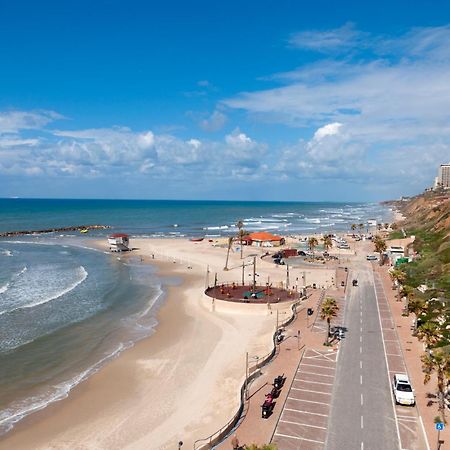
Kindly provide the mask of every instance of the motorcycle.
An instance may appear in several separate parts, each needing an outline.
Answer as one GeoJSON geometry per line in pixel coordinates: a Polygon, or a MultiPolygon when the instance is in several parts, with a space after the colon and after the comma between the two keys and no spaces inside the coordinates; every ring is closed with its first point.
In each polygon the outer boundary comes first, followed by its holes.
{"type": "Polygon", "coordinates": [[[273,386],[276,388],[280,390],[283,387],[285,380],[284,374],[278,376],[274,379],[273,386]]]}
{"type": "Polygon", "coordinates": [[[274,399],[271,394],[267,394],[264,402],[262,406],[262,418],[268,418],[271,414],[273,410],[275,403],[274,404],[274,399]]]}

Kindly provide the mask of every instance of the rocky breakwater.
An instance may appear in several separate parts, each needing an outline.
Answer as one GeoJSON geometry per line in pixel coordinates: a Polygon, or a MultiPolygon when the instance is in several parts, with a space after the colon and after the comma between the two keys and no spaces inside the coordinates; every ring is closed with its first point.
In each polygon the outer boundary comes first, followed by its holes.
{"type": "Polygon", "coordinates": [[[0,232],[0,237],[12,237],[24,235],[30,235],[50,233],[56,233],[74,231],[95,230],[104,229],[108,229],[112,227],[105,225],[82,225],[80,226],[75,226],[55,228],[46,229],[38,230],[28,230],[14,231],[0,232]]]}

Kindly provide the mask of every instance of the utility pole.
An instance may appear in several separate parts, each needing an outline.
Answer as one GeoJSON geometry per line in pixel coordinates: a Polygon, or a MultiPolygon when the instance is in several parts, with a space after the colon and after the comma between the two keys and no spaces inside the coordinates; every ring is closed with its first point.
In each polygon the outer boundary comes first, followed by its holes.
{"type": "Polygon", "coordinates": [[[256,290],[256,257],[254,257],[253,260],[253,286],[252,290],[254,294],[256,290]]]}
{"type": "Polygon", "coordinates": [[[243,287],[245,283],[244,279],[245,271],[245,263],[243,260],[242,265],[242,285],[243,287]]]}
{"type": "Polygon", "coordinates": [[[245,400],[249,399],[248,398],[248,352],[246,352],[246,358],[245,362],[246,366],[245,371],[246,369],[245,378],[245,400]]]}
{"type": "Polygon", "coordinates": [[[209,269],[209,265],[208,264],[206,274],[205,289],[209,288],[209,273],[210,273],[209,269]]]}

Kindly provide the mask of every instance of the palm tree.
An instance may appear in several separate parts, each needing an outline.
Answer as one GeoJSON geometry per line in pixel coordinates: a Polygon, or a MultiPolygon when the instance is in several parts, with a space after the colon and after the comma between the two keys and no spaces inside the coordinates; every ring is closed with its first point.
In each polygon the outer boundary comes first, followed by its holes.
{"type": "Polygon", "coordinates": [[[313,260],[314,258],[314,248],[318,246],[318,242],[317,238],[313,237],[310,237],[308,240],[308,246],[313,255],[313,260]]]}
{"type": "Polygon", "coordinates": [[[387,247],[386,242],[378,235],[377,235],[373,238],[373,242],[375,247],[375,252],[379,253],[380,257],[380,265],[383,265],[383,261],[382,254],[386,251],[387,247]]]}
{"type": "Polygon", "coordinates": [[[242,260],[243,256],[243,246],[242,241],[244,234],[245,236],[245,232],[243,229],[244,224],[243,223],[241,220],[239,220],[236,225],[238,229],[238,234],[240,245],[240,257],[242,260]]]}
{"type": "Polygon", "coordinates": [[[339,306],[337,305],[336,300],[328,296],[324,301],[321,306],[320,316],[321,320],[327,320],[327,336],[324,345],[329,345],[329,341],[331,324],[331,320],[336,317],[339,310],[339,306]]]}
{"type": "Polygon", "coordinates": [[[424,384],[426,384],[430,381],[432,372],[435,372],[437,377],[437,390],[439,402],[439,410],[443,418],[444,423],[446,423],[445,412],[445,398],[446,382],[450,375],[450,350],[449,345],[435,350],[431,353],[426,353],[421,357],[422,363],[422,369],[425,374],[424,379],[424,384]]]}
{"type": "Polygon", "coordinates": [[[397,293],[398,299],[396,300],[400,301],[400,285],[402,285],[406,279],[406,276],[404,272],[398,269],[394,269],[394,270],[390,272],[390,275],[393,280],[396,281],[397,285],[397,293]]]}
{"type": "Polygon", "coordinates": [[[364,228],[364,223],[361,223],[358,225],[360,234],[361,234],[361,232],[364,228]]]}
{"type": "Polygon", "coordinates": [[[329,235],[325,235],[322,239],[322,241],[326,251],[328,251],[328,249],[332,247],[332,241],[330,236],[329,235]]]}
{"type": "Polygon", "coordinates": [[[232,245],[234,239],[231,235],[229,238],[228,236],[228,244],[227,253],[226,262],[225,266],[223,270],[226,271],[228,270],[228,265],[229,255],[232,245]]]}
{"type": "Polygon", "coordinates": [[[355,231],[357,227],[357,226],[354,222],[351,226],[352,231],[355,231]]]}
{"type": "Polygon", "coordinates": [[[432,321],[427,321],[419,326],[417,330],[416,334],[419,340],[424,341],[427,348],[431,348],[435,346],[439,342],[440,338],[440,329],[438,324],[432,321]]]}

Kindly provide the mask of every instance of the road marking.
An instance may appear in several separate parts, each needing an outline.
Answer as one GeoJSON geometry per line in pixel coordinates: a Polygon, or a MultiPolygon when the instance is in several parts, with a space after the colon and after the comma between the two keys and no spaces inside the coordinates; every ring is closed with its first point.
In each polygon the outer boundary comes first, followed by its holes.
{"type": "Polygon", "coordinates": [[[362,336],[360,336],[360,342],[362,342],[362,336]]]}
{"type": "Polygon", "coordinates": [[[328,369],[335,370],[335,367],[319,366],[321,365],[307,364],[306,363],[302,364],[302,365],[314,367],[318,367],[324,369],[328,369]]]}
{"type": "Polygon", "coordinates": [[[422,418],[419,414],[419,421],[420,421],[423,433],[423,434],[425,437],[425,442],[427,446],[427,450],[430,450],[430,446],[429,446],[427,434],[426,434],[422,418]]]}
{"type": "Polygon", "coordinates": [[[364,427],[364,420],[362,414],[361,416],[361,429],[365,428],[364,427]]]}
{"type": "Polygon", "coordinates": [[[399,354],[396,354],[386,353],[387,356],[393,356],[400,357],[403,355],[399,354]]]}
{"type": "Polygon", "coordinates": [[[311,425],[298,422],[296,422],[280,419],[280,422],[286,423],[303,426],[308,427],[316,428],[318,429],[322,429],[326,430],[328,428],[324,427],[315,425],[311,425]]]}
{"type": "Polygon", "coordinates": [[[364,442],[361,442],[361,450],[364,450],[364,442]]]}
{"type": "Polygon", "coordinates": [[[363,364],[361,360],[360,362],[360,369],[364,368],[363,367],[363,364]]]}
{"type": "Polygon", "coordinates": [[[361,394],[361,406],[363,406],[363,394],[361,394]]]}
{"type": "Polygon", "coordinates": [[[361,326],[360,329],[361,334],[363,330],[361,326]]]}
{"type": "Polygon", "coordinates": [[[362,375],[360,375],[360,384],[362,385],[363,384],[362,375]]]}
{"type": "Polygon", "coordinates": [[[289,408],[284,408],[284,411],[288,411],[297,412],[308,414],[321,416],[325,417],[329,417],[328,416],[327,414],[323,414],[317,413],[306,411],[300,410],[289,408]]]}
{"type": "Polygon", "coordinates": [[[330,393],[323,392],[317,391],[309,390],[297,388],[292,387],[291,389],[294,390],[307,392],[316,393],[327,395],[333,395],[330,393]]]}
{"type": "Polygon", "coordinates": [[[314,440],[301,437],[294,436],[282,434],[280,433],[275,433],[276,436],[285,437],[294,439],[303,440],[311,442],[319,443],[323,444],[326,442],[322,441],[314,440]]]}
{"type": "Polygon", "coordinates": [[[300,380],[296,378],[294,380],[296,381],[310,383],[319,384],[324,385],[333,386],[333,383],[328,383],[312,381],[304,380],[300,380]]]}
{"type": "MultiPolygon", "coordinates": [[[[302,371],[299,371],[299,374],[310,374],[320,376],[322,376],[334,378],[334,375],[329,375],[318,373],[302,371]]],[[[297,380],[296,377],[295,379],[297,380]]]]}
{"type": "Polygon", "coordinates": [[[323,405],[330,407],[330,404],[328,403],[316,401],[314,401],[303,399],[299,399],[291,397],[288,397],[286,398],[291,400],[305,402],[311,403],[323,405]]]}
{"type": "MultiPolygon", "coordinates": [[[[387,369],[388,383],[389,387],[391,385],[391,381],[389,372],[389,368],[388,359],[386,355],[386,348],[384,336],[384,331],[382,326],[382,322],[380,313],[379,302],[378,294],[374,288],[375,293],[377,310],[379,318],[379,322],[381,330],[381,337],[385,358],[386,367],[387,369]]],[[[394,412],[395,422],[399,446],[401,446],[401,440],[399,428],[397,415],[396,410],[394,406],[394,401],[393,394],[391,389],[389,389],[393,411],[394,412]]],[[[372,277],[374,286],[376,284],[374,272],[372,272],[372,277]]],[[[397,340],[393,340],[390,342],[398,342],[398,337],[397,340]]],[[[385,296],[384,290],[383,288],[382,294],[385,296]]]]}
{"type": "Polygon", "coordinates": [[[360,353],[362,353],[362,346],[360,346],[360,353]]]}

